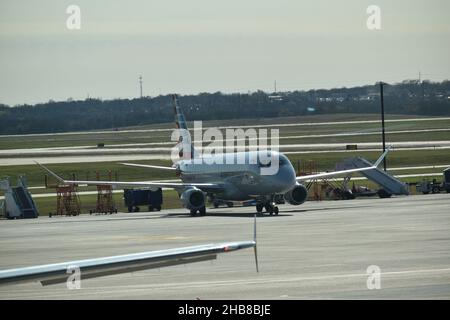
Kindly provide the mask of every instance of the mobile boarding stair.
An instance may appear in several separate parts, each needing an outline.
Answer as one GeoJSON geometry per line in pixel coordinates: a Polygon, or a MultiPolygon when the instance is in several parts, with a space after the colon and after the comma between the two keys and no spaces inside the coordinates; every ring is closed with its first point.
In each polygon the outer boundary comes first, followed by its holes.
{"type": "MultiPolygon", "coordinates": [[[[373,169],[359,172],[359,173],[364,176],[371,181],[375,182],[380,188],[378,191],[378,195],[382,198],[386,198],[392,195],[408,195],[409,193],[407,184],[402,182],[386,172],[377,168],[373,169]]],[[[356,157],[354,158],[347,159],[337,165],[337,170],[342,170],[367,167],[374,165],[367,160],[361,157],[356,157]]]]}
{"type": "Polygon", "coordinates": [[[19,177],[18,181],[18,185],[12,188],[8,179],[0,181],[0,190],[4,191],[4,199],[2,207],[5,217],[9,219],[26,218],[37,218],[39,214],[35,204],[27,188],[25,179],[23,177],[19,177]]]}

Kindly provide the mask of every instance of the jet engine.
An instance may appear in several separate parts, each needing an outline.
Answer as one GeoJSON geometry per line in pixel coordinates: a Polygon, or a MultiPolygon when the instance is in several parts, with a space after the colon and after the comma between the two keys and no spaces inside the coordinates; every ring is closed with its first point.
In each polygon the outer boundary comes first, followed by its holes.
{"type": "Polygon", "coordinates": [[[200,189],[194,188],[190,188],[182,193],[180,197],[180,198],[182,202],[185,207],[191,210],[194,209],[199,209],[205,206],[205,198],[204,194],[200,189]]]}
{"type": "Polygon", "coordinates": [[[285,194],[284,197],[287,202],[292,205],[299,205],[305,202],[307,198],[308,192],[305,186],[301,185],[302,184],[297,184],[296,186],[285,194]]]}

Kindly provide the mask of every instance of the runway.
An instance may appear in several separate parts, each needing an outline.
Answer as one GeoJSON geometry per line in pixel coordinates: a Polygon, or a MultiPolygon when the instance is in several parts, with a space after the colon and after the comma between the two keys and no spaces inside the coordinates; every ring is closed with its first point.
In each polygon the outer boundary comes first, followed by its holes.
{"type": "MultiPolygon", "coordinates": [[[[381,199],[376,198],[341,201],[308,202],[301,206],[281,205],[279,216],[262,216],[257,218],[259,267],[261,272],[256,273],[253,252],[248,250],[224,254],[214,261],[84,280],[80,290],[69,290],[63,285],[42,287],[37,283],[0,286],[0,299],[241,299],[450,299],[450,194],[437,194],[381,199]],[[380,289],[368,290],[366,269],[370,266],[378,266],[381,272],[380,289]]],[[[122,213],[110,216],[44,217],[33,220],[0,220],[0,269],[18,267],[192,245],[235,240],[251,240],[254,208],[250,207],[209,209],[207,217],[190,218],[184,210],[164,210],[158,213],[122,213]]]]}
{"type": "MultiPolygon", "coordinates": [[[[301,118],[295,117],[294,123],[276,123],[253,125],[237,125],[205,126],[204,129],[215,128],[222,129],[245,128],[253,128],[288,127],[307,126],[346,124],[366,124],[379,123],[379,120],[356,120],[338,121],[316,122],[312,121],[306,117],[299,117],[301,118]],[[306,122],[301,122],[302,118],[306,122]]],[[[49,133],[27,134],[12,134],[0,135],[0,138],[24,137],[37,136],[74,135],[110,134],[115,132],[114,130],[96,130],[92,131],[86,131],[64,132],[49,133]]],[[[173,131],[172,122],[165,124],[158,124],[161,126],[167,126],[167,128],[134,129],[122,129],[116,132],[122,133],[140,133],[171,132],[173,131]]],[[[450,120],[450,117],[424,117],[420,118],[412,118],[390,119],[384,121],[388,123],[398,123],[424,121],[437,121],[450,120]]]]}
{"type": "MultiPolygon", "coordinates": [[[[100,153],[105,152],[109,152],[115,150],[121,151],[126,149],[131,150],[141,150],[139,149],[130,149],[133,148],[138,148],[151,147],[157,151],[167,151],[171,148],[159,149],[153,146],[164,146],[164,145],[172,147],[174,145],[174,141],[163,141],[161,142],[135,143],[115,144],[109,145],[100,149],[96,146],[92,145],[88,145],[59,147],[46,147],[19,149],[10,149],[0,150],[0,157],[23,156],[31,156],[43,154],[51,155],[80,154],[80,152],[100,153]]],[[[352,132],[325,134],[288,135],[284,136],[279,136],[279,140],[292,139],[299,139],[350,137],[377,135],[382,133],[378,131],[369,131],[367,132],[352,132]]],[[[387,131],[386,134],[418,133],[433,132],[445,132],[450,131],[450,128],[438,128],[436,129],[424,129],[387,131]]],[[[259,138],[245,137],[247,138],[219,139],[213,141],[222,143],[224,146],[227,142],[234,141],[259,141],[259,138]]],[[[203,143],[203,140],[194,140],[193,143],[203,143]]]]}
{"type": "MultiPolygon", "coordinates": [[[[26,157],[50,157],[48,156],[61,157],[103,155],[122,155],[127,153],[131,155],[142,154],[156,155],[165,153],[170,155],[170,153],[173,149],[175,143],[171,142],[169,147],[143,147],[137,148],[125,147],[121,148],[116,146],[100,148],[91,147],[85,148],[80,147],[58,148],[42,148],[22,149],[0,150],[0,159],[7,159],[15,157],[21,158],[26,157]]],[[[343,151],[347,150],[346,146],[350,143],[307,143],[305,144],[286,144],[274,145],[256,144],[245,148],[249,150],[258,150],[258,148],[268,148],[270,147],[282,150],[291,151],[301,150],[318,151],[323,151],[327,152],[335,150],[343,151]]],[[[392,147],[396,149],[441,148],[450,148],[450,140],[440,140],[438,141],[409,141],[391,142],[392,147]]],[[[381,146],[381,142],[362,142],[357,144],[359,149],[364,150],[378,148],[381,146]]],[[[199,146],[197,149],[201,151],[206,151],[210,152],[217,149],[217,146],[207,146],[203,147],[199,146]]],[[[226,152],[231,152],[236,148],[234,145],[230,146],[223,145],[221,151],[226,152]]]]}
{"type": "MultiPolygon", "coordinates": [[[[10,154],[0,152],[0,166],[25,165],[31,165],[37,162],[44,164],[108,162],[117,161],[156,160],[170,160],[171,156],[172,148],[127,148],[79,149],[73,148],[67,151],[54,149],[36,152],[31,149],[27,149],[22,153],[10,154]]],[[[354,150],[347,150],[347,144],[343,143],[337,143],[319,144],[291,144],[271,146],[260,145],[258,148],[277,148],[286,155],[290,154],[331,153],[354,152],[354,150]]],[[[410,151],[419,150],[437,150],[450,149],[450,140],[443,141],[422,141],[392,142],[390,144],[394,150],[406,150],[410,151]]],[[[358,143],[358,152],[368,152],[379,151],[381,148],[381,143],[358,143]]],[[[209,148],[197,149],[200,151],[212,151],[213,147],[209,148]]],[[[221,151],[232,152],[236,149],[227,149],[225,148],[221,151]]],[[[246,148],[246,150],[258,150],[255,146],[254,148],[246,148]]]]}
{"type": "MultiPolygon", "coordinates": [[[[170,134],[173,130],[173,124],[164,124],[163,127],[140,129],[136,128],[114,131],[100,131],[57,133],[53,134],[0,135],[0,141],[5,146],[0,152],[0,166],[34,165],[35,161],[44,164],[54,164],[133,161],[148,160],[170,160],[170,155],[175,145],[175,141],[170,141],[170,134]],[[106,142],[105,147],[97,148],[98,141],[106,142]],[[146,134],[150,133],[151,137],[147,138],[146,134]],[[21,143],[26,140],[25,146],[21,143]]],[[[285,123],[270,124],[259,121],[260,125],[226,126],[214,126],[206,125],[202,129],[214,128],[223,130],[237,128],[243,129],[252,128],[264,129],[271,128],[289,128],[287,132],[282,131],[279,141],[271,141],[269,148],[278,149],[285,154],[299,154],[343,152],[355,152],[347,150],[349,144],[357,144],[358,152],[369,152],[381,150],[381,143],[367,137],[358,143],[351,142],[359,137],[380,135],[380,127],[365,126],[371,124],[377,124],[380,120],[360,120],[317,122],[305,122],[308,118],[301,117],[297,119],[284,119],[285,123]],[[337,126],[317,131],[310,131],[310,126],[337,126]],[[292,127],[298,127],[297,131],[291,131],[292,127]]],[[[420,118],[394,119],[386,120],[394,125],[385,133],[391,136],[389,144],[396,150],[412,151],[417,150],[438,150],[450,148],[448,121],[450,117],[439,117],[437,118],[420,118]],[[430,121],[429,125],[416,127],[412,124],[419,122],[430,121]],[[403,141],[405,134],[414,134],[409,141],[403,141]],[[428,136],[422,136],[433,132],[435,137],[429,141],[428,136]]],[[[237,139],[234,135],[231,140],[224,138],[213,140],[224,145],[223,151],[233,151],[235,147],[230,150],[225,147],[231,141],[248,141],[250,149],[265,148],[267,141],[256,141],[257,137],[249,136],[237,139]]],[[[202,151],[212,151],[213,145],[204,145],[202,151]]],[[[194,135],[194,143],[201,142],[194,135]]],[[[196,145],[197,150],[202,149],[196,145]]]]}

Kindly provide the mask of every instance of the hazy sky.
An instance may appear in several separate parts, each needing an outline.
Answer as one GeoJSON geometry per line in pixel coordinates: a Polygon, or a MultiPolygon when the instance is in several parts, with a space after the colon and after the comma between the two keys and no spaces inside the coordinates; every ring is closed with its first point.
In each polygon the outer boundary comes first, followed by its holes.
{"type": "Polygon", "coordinates": [[[337,87],[370,84],[380,80],[391,82],[416,78],[421,70],[423,78],[437,80],[450,79],[450,0],[341,0],[317,0],[311,1],[289,0],[230,0],[224,1],[204,0],[174,1],[130,0],[124,1],[66,0],[0,0],[0,103],[14,104],[45,102],[49,100],[83,99],[88,96],[106,99],[138,97],[139,93],[138,76],[142,73],[144,84],[144,95],[154,96],[161,93],[244,92],[260,89],[267,91],[273,90],[273,81],[277,80],[279,90],[287,90],[337,87]],[[67,8],[72,3],[81,8],[81,30],[70,30],[66,28],[67,8]],[[368,30],[366,9],[370,5],[378,5],[381,9],[381,30],[368,30]]]}

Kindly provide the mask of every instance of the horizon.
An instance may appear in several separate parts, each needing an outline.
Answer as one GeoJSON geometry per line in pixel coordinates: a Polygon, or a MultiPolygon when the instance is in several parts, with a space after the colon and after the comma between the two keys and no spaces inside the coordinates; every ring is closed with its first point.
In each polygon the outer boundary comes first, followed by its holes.
{"type": "MultiPolygon", "coordinates": [[[[202,91],[191,93],[175,93],[180,96],[194,96],[202,94],[211,94],[220,93],[225,95],[242,94],[252,94],[258,92],[262,92],[269,95],[274,93],[281,94],[296,92],[304,92],[324,90],[342,90],[365,87],[376,86],[379,82],[371,84],[363,84],[351,86],[344,86],[325,88],[296,89],[283,91],[277,89],[276,92],[268,90],[257,89],[253,91],[243,92],[228,92],[220,91],[210,92],[202,91]]],[[[173,95],[173,91],[152,96],[148,95],[129,97],[118,97],[112,98],[96,97],[92,96],[76,99],[70,97],[60,100],[49,99],[46,101],[31,103],[27,103],[11,105],[8,105],[0,101],[0,106],[4,106],[12,108],[16,107],[41,105],[51,103],[74,102],[78,101],[95,100],[107,101],[120,100],[150,99],[151,99],[173,95]]],[[[438,83],[442,83],[450,80],[450,79],[445,79],[437,81],[429,79],[422,79],[421,82],[438,83]]],[[[400,85],[405,82],[410,81],[418,81],[418,79],[405,79],[401,81],[393,83],[386,83],[389,85],[400,85]]]]}

